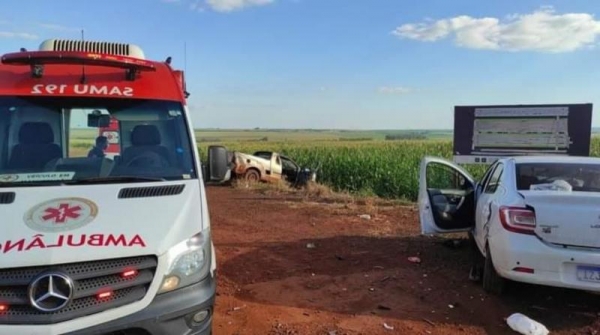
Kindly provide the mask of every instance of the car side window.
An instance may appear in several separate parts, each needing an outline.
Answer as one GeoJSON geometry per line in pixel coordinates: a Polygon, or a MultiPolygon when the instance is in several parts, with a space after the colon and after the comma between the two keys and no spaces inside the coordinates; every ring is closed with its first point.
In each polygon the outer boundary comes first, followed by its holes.
{"type": "Polygon", "coordinates": [[[464,176],[456,170],[450,167],[443,164],[431,163],[427,167],[426,175],[427,183],[427,187],[432,189],[447,190],[462,190],[468,188],[469,186],[464,176]]]}
{"type": "Polygon", "coordinates": [[[283,158],[282,157],[283,168],[287,170],[297,170],[297,166],[291,161],[289,159],[283,158]]]}
{"type": "Polygon", "coordinates": [[[502,175],[503,171],[503,165],[499,163],[492,174],[488,181],[486,187],[485,185],[484,193],[491,194],[495,193],[498,187],[500,179],[502,175]]]}
{"type": "Polygon", "coordinates": [[[495,163],[488,167],[479,182],[480,187],[483,186],[485,186],[494,170],[497,164],[495,163]]]}
{"type": "Polygon", "coordinates": [[[483,192],[484,188],[486,187],[489,180],[494,171],[498,164],[497,162],[494,162],[487,168],[483,176],[479,181],[477,186],[477,190],[479,193],[483,192]]]}

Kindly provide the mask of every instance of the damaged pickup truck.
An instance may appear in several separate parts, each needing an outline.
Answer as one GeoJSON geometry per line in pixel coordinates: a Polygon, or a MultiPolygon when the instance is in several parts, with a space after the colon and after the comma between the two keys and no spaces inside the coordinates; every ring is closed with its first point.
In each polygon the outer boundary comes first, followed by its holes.
{"type": "Polygon", "coordinates": [[[287,182],[293,187],[301,187],[305,186],[310,182],[316,182],[316,172],[309,168],[301,167],[290,158],[276,152],[268,151],[257,151],[251,155],[235,151],[230,153],[230,160],[232,164],[231,171],[231,175],[232,179],[241,179],[253,182],[276,182],[283,180],[287,182]]]}

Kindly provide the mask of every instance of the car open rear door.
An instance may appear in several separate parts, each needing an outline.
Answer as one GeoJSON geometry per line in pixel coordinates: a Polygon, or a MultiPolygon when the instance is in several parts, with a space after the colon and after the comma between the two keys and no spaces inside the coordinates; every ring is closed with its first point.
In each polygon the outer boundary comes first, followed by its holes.
{"type": "Polygon", "coordinates": [[[419,181],[419,214],[422,234],[433,234],[463,232],[467,232],[475,225],[475,195],[476,183],[473,177],[461,167],[445,159],[434,157],[426,157],[421,161],[419,181]]]}

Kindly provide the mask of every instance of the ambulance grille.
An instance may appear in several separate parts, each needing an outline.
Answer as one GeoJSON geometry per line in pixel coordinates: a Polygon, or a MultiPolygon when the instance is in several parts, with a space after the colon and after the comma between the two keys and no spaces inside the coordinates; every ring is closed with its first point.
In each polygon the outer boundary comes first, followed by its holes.
{"type": "Polygon", "coordinates": [[[141,187],[127,188],[121,189],[119,193],[118,198],[138,198],[151,197],[166,196],[177,195],[181,193],[184,189],[185,185],[181,184],[182,185],[173,185],[153,187],[141,187]]]}
{"type": "Polygon", "coordinates": [[[0,301],[8,308],[0,314],[0,324],[14,325],[19,324],[53,324],[101,312],[111,308],[115,308],[136,302],[144,298],[154,278],[158,260],[153,256],[137,257],[47,266],[7,269],[0,270],[0,301]],[[42,312],[31,305],[28,294],[28,287],[40,274],[53,272],[65,274],[73,280],[73,298],[64,308],[54,312],[42,312]],[[111,292],[110,297],[98,297],[100,292],[111,292]],[[124,276],[127,272],[131,276],[124,276]]]}
{"type": "Polygon", "coordinates": [[[4,192],[0,193],[0,204],[10,204],[14,202],[15,198],[15,193],[13,192],[4,192]]]}

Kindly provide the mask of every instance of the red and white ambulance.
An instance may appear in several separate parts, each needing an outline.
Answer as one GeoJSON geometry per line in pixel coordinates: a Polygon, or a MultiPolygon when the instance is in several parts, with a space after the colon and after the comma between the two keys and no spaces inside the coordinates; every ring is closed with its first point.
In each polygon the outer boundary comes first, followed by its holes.
{"type": "Polygon", "coordinates": [[[146,60],[140,47],[130,44],[52,39],[43,42],[38,50],[3,54],[0,65],[0,216],[5,227],[0,237],[0,334],[211,334],[215,294],[215,258],[204,182],[222,180],[227,174],[227,152],[221,147],[210,148],[208,165],[201,164],[186,101],[184,72],[171,69],[169,57],[165,62],[146,60]],[[110,146],[96,145],[98,136],[106,136],[110,146]]]}

